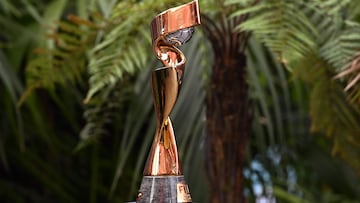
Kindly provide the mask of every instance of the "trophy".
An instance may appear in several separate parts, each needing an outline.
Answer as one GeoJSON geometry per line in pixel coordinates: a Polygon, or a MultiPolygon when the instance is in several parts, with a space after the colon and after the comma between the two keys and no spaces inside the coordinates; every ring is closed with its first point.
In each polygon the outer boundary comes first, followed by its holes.
{"type": "Polygon", "coordinates": [[[153,71],[152,76],[152,86],[157,124],[154,139],[148,157],[143,174],[143,178],[136,201],[138,203],[151,203],[149,202],[159,203],[192,202],[189,190],[182,173],[172,124],[169,116],[176,101],[183,79],[186,58],[183,53],[177,48],[188,41],[191,37],[194,31],[193,27],[200,24],[200,16],[197,0],[191,2],[165,11],[156,16],[151,23],[151,30],[153,47],[155,55],[162,62],[165,67],[159,68],[153,71]]]}

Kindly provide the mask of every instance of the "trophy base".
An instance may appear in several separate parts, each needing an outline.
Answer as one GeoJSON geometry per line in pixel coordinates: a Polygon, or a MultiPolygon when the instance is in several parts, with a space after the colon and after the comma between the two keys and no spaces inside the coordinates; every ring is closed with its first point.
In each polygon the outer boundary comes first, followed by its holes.
{"type": "Polygon", "coordinates": [[[192,202],[188,186],[185,181],[184,176],[144,176],[141,184],[136,203],[165,203],[192,202]]]}

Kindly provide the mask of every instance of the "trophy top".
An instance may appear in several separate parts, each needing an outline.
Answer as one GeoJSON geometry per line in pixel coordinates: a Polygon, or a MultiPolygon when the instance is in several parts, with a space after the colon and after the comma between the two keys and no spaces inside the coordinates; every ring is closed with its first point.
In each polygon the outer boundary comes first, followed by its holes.
{"type": "Polygon", "coordinates": [[[162,37],[167,35],[174,34],[172,37],[167,39],[168,41],[172,39],[181,43],[180,45],[184,43],[191,38],[193,31],[192,27],[200,24],[200,14],[199,10],[198,1],[194,0],[194,1],[169,9],[159,14],[152,20],[151,25],[151,33],[152,37],[153,45],[155,45],[157,40],[162,37]]]}
{"type": "Polygon", "coordinates": [[[185,64],[185,58],[182,52],[175,47],[181,45],[187,42],[191,38],[194,31],[193,26],[200,25],[200,16],[198,2],[199,1],[195,0],[194,1],[169,9],[159,14],[152,20],[151,25],[151,32],[153,47],[154,52],[157,58],[167,67],[181,67],[181,64],[185,64]]]}

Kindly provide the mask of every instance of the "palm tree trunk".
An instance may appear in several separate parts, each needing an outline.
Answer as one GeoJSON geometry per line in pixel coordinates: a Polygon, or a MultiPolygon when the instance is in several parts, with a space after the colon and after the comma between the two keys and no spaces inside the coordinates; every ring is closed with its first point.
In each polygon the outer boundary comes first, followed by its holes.
{"type": "Polygon", "coordinates": [[[246,57],[244,51],[245,44],[247,37],[247,33],[233,33],[233,28],[241,19],[235,19],[233,22],[223,18],[220,25],[217,25],[205,16],[203,17],[204,31],[212,45],[215,57],[210,85],[210,90],[208,93],[206,102],[207,108],[207,156],[206,158],[208,177],[210,185],[210,191],[209,202],[214,203],[218,203],[222,202],[227,203],[242,203],[246,201],[243,192],[243,167],[245,156],[251,119],[250,106],[248,96],[248,85],[246,79],[246,57]]]}

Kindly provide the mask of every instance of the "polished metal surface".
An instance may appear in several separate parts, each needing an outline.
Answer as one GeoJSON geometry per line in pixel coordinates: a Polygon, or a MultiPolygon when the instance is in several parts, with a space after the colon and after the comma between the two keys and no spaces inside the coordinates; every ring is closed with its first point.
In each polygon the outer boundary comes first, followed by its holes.
{"type": "Polygon", "coordinates": [[[176,102],[182,82],[185,68],[185,56],[177,47],[187,42],[191,37],[194,31],[193,26],[200,25],[200,16],[197,0],[174,8],[166,10],[155,17],[151,24],[152,41],[155,55],[162,62],[165,67],[157,69],[152,73],[152,86],[154,99],[155,109],[157,117],[157,125],[153,143],[145,167],[143,175],[147,176],[158,176],[181,175],[181,170],[174,133],[170,118],[169,116],[176,102]]]}

